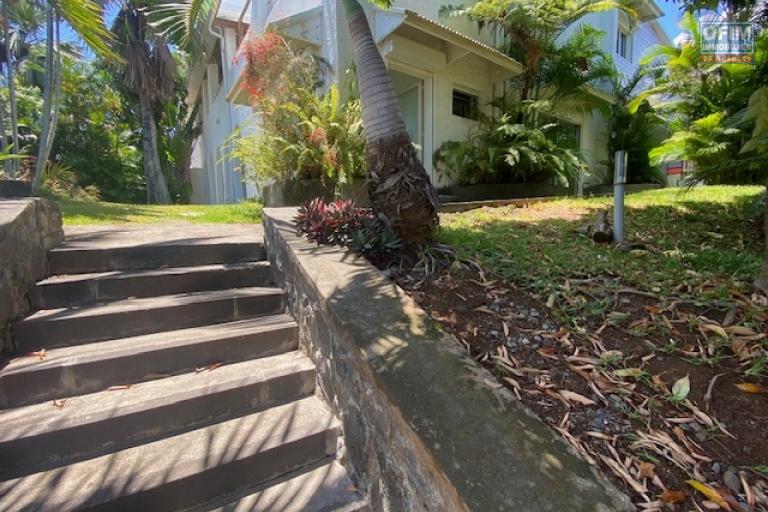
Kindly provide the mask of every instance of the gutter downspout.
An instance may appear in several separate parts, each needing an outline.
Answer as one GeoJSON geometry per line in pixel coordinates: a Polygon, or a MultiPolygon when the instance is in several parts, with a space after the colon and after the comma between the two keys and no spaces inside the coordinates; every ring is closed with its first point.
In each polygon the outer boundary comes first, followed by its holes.
{"type": "MultiPolygon", "coordinates": [[[[221,0],[216,0],[214,6],[212,13],[207,22],[206,27],[208,33],[220,41],[220,47],[223,53],[226,46],[226,41],[221,31],[213,28],[213,22],[216,18],[216,16],[221,5],[221,0]]],[[[233,130],[232,109],[228,107],[226,111],[227,132],[231,134],[233,130]]],[[[225,163],[225,170],[228,174],[225,177],[227,188],[230,192],[234,192],[229,179],[230,166],[225,163]]],[[[228,73],[222,73],[225,83],[221,84],[221,90],[228,91],[230,87],[228,73]]],[[[219,161],[218,154],[218,146],[216,149],[216,161],[219,161]]],[[[224,201],[227,201],[227,192],[225,191],[224,201]]],[[[222,56],[222,66],[224,65],[222,56]]]]}

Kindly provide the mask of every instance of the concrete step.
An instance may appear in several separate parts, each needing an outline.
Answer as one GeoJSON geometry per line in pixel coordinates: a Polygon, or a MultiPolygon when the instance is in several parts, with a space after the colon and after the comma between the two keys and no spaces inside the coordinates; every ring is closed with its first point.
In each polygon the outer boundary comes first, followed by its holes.
{"type": "Polygon", "coordinates": [[[138,299],[128,299],[109,303],[78,307],[45,310],[39,311],[15,324],[14,335],[17,350],[21,353],[104,340],[233,321],[257,316],[279,313],[283,307],[284,293],[281,289],[252,287],[230,290],[199,292],[138,299]]]}
{"type": "Polygon", "coordinates": [[[124,511],[155,511],[172,512],[195,506],[257,482],[265,482],[332,455],[336,450],[338,424],[326,407],[315,396],[263,411],[99,457],[0,483],[0,510],[8,512],[95,510],[124,511]]]}
{"type": "Polygon", "coordinates": [[[368,501],[356,491],[343,466],[337,462],[330,462],[313,469],[284,477],[250,492],[244,492],[221,505],[216,504],[200,509],[200,512],[359,512],[371,510],[368,501]]]}
{"type": "Polygon", "coordinates": [[[28,474],[42,467],[58,466],[84,456],[95,456],[114,449],[152,440],[228,417],[307,397],[313,393],[315,385],[315,369],[311,361],[298,351],[276,356],[223,366],[215,369],[189,373],[134,385],[69,398],[56,404],[45,402],[0,412],[0,474],[6,478],[28,474]]]}
{"type": "Polygon", "coordinates": [[[95,244],[91,245],[82,242],[70,244],[66,242],[61,246],[49,252],[50,275],[102,272],[117,270],[134,270],[157,269],[167,267],[184,267],[215,264],[260,261],[265,260],[265,252],[262,242],[234,242],[202,243],[194,238],[186,240],[175,240],[167,244],[155,242],[145,245],[124,245],[112,246],[95,244]]]}
{"type": "Polygon", "coordinates": [[[232,362],[274,355],[297,349],[296,324],[290,316],[282,314],[211,325],[52,349],[47,351],[43,360],[36,356],[21,357],[13,360],[0,371],[0,408],[16,407],[22,405],[103,390],[111,386],[140,382],[161,376],[180,373],[219,362],[232,362]]]}
{"type": "Polygon", "coordinates": [[[203,265],[194,267],[179,267],[134,271],[114,271],[98,273],[76,274],[53,276],[38,283],[31,293],[33,310],[60,308],[81,304],[119,300],[133,297],[139,298],[191,292],[220,290],[243,287],[266,286],[271,284],[269,263],[264,261],[243,263],[203,265]]]}

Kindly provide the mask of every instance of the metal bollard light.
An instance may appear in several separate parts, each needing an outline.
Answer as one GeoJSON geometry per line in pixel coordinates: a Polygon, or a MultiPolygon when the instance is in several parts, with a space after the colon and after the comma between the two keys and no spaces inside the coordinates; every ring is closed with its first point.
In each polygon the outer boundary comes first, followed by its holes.
{"type": "Polygon", "coordinates": [[[620,150],[615,153],[614,191],[613,225],[614,237],[616,242],[620,242],[624,241],[624,204],[625,188],[628,164],[627,151],[620,150]]]}

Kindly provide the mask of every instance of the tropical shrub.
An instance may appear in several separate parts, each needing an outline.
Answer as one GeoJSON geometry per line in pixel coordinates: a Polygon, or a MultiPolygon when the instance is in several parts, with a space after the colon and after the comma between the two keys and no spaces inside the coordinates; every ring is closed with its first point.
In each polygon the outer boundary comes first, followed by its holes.
{"type": "Polygon", "coordinates": [[[515,123],[517,115],[513,112],[495,119],[487,118],[483,123],[472,129],[464,141],[450,141],[443,144],[435,153],[435,162],[438,172],[462,185],[477,184],[526,182],[539,183],[554,178],[563,184],[569,183],[577,174],[587,172],[587,167],[571,142],[566,131],[556,122],[550,122],[537,126],[531,122],[515,123]]]}
{"type": "Polygon", "coordinates": [[[232,137],[232,156],[236,158],[245,177],[260,185],[302,179],[318,179],[332,186],[346,183],[363,174],[365,155],[365,146],[359,101],[353,98],[344,100],[335,84],[321,95],[320,65],[309,53],[294,51],[278,34],[268,33],[251,39],[243,48],[242,58],[246,61],[245,88],[249,93],[256,112],[251,133],[241,130],[232,137]]]}
{"type": "Polygon", "coordinates": [[[41,180],[41,192],[46,196],[56,198],[64,198],[75,199],[83,201],[96,201],[100,199],[100,193],[97,187],[90,185],[83,188],[78,185],[76,173],[72,168],[62,163],[57,162],[55,163],[50,163],[43,169],[43,176],[41,180]]]}
{"type": "Polygon", "coordinates": [[[108,69],[101,69],[96,62],[77,63],[65,60],[62,72],[62,99],[51,159],[64,164],[74,171],[79,185],[83,187],[96,187],[104,200],[129,203],[145,201],[144,177],[142,171],[142,152],[140,148],[138,119],[133,109],[134,99],[125,95],[115,84],[117,80],[108,69]]]}
{"type": "Polygon", "coordinates": [[[324,245],[348,246],[354,251],[367,256],[381,257],[392,253],[400,248],[400,242],[390,228],[384,223],[379,220],[370,209],[357,207],[352,200],[337,200],[329,203],[320,198],[316,198],[303,204],[299,209],[295,220],[298,232],[305,234],[308,240],[324,245]]]}
{"type": "Polygon", "coordinates": [[[630,102],[644,75],[642,68],[624,84],[618,78],[613,81],[614,95],[617,100],[611,107],[611,114],[608,119],[610,136],[608,147],[608,161],[601,181],[605,184],[612,184],[614,175],[615,153],[620,150],[627,151],[628,163],[627,183],[666,183],[666,175],[659,166],[652,163],[649,154],[651,150],[659,146],[666,136],[666,121],[645,99],[630,109],[630,102]]]}
{"type": "Polygon", "coordinates": [[[718,63],[704,63],[701,58],[701,35],[697,21],[693,15],[687,13],[680,25],[689,35],[689,40],[679,47],[659,46],[645,58],[655,85],[638,95],[631,103],[632,108],[639,108],[643,101],[649,101],[657,111],[671,119],[671,135],[649,154],[653,163],[683,160],[693,163],[694,172],[689,178],[691,183],[700,181],[710,184],[738,184],[765,183],[768,172],[764,164],[765,154],[759,151],[759,145],[749,144],[761,115],[749,115],[750,99],[755,97],[755,91],[768,82],[768,33],[762,32],[757,36],[754,64],[718,63]]]}

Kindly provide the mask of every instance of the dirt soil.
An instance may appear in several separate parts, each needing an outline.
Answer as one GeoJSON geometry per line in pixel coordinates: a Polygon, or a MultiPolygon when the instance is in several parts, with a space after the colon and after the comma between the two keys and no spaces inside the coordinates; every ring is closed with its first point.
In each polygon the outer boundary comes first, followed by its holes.
{"type": "MultiPolygon", "coordinates": [[[[586,319],[587,329],[559,324],[557,313],[526,290],[492,277],[476,266],[453,263],[425,278],[423,272],[411,271],[396,273],[393,279],[482,364],[491,370],[515,395],[572,444],[588,462],[601,468],[631,497],[640,510],[697,510],[768,511],[768,360],[760,367],[768,336],[768,310],[763,296],[744,297],[728,311],[702,309],[690,302],[666,300],[630,288],[616,293],[611,314],[586,319]]],[[[581,287],[588,297],[594,278],[569,284],[581,287]]]]}

